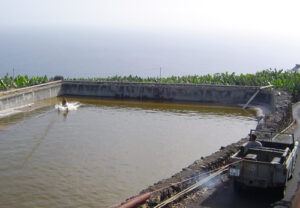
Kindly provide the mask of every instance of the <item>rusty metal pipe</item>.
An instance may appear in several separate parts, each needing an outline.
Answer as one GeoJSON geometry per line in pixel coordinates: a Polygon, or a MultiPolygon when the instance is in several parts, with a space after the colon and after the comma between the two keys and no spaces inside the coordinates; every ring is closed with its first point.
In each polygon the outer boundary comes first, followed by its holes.
{"type": "Polygon", "coordinates": [[[117,208],[135,208],[145,203],[147,199],[149,199],[152,193],[153,192],[147,192],[149,193],[142,194],[134,197],[130,199],[116,207],[117,208]]]}

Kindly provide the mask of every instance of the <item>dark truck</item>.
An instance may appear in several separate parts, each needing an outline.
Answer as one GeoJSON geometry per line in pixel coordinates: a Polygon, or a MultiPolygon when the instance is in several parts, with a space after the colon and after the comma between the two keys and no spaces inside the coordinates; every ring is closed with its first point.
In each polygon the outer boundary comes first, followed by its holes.
{"type": "Polygon", "coordinates": [[[243,188],[249,187],[266,188],[272,188],[281,198],[284,196],[286,184],[288,179],[292,178],[297,156],[298,142],[294,138],[293,134],[278,133],[263,131],[251,130],[249,135],[254,134],[257,136],[257,141],[262,142],[262,147],[256,148],[246,148],[245,143],[238,152],[231,156],[231,164],[229,168],[229,177],[232,178],[235,190],[239,191],[243,188]]]}

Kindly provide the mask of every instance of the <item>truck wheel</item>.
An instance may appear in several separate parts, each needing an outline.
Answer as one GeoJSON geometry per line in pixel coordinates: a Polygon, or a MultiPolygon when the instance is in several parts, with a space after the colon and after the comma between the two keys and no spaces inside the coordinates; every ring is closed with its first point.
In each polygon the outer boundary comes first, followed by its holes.
{"type": "Polygon", "coordinates": [[[284,186],[280,187],[278,187],[274,190],[275,192],[276,197],[280,198],[280,199],[284,198],[286,190],[286,187],[284,186]]]}

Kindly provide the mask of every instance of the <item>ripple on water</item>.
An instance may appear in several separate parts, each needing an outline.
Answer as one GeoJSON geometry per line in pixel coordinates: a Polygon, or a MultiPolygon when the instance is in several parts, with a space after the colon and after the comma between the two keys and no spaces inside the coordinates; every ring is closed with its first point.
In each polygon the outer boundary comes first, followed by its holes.
{"type": "Polygon", "coordinates": [[[220,146],[234,142],[247,134],[249,129],[255,127],[256,123],[253,119],[253,114],[247,114],[238,109],[202,107],[197,105],[155,103],[147,102],[143,103],[135,102],[80,100],[85,106],[64,116],[49,108],[37,113],[29,114],[15,121],[5,131],[1,131],[0,138],[0,207],[109,207],[136,193],[147,186],[163,178],[168,177],[199,158],[218,150],[220,146]]]}

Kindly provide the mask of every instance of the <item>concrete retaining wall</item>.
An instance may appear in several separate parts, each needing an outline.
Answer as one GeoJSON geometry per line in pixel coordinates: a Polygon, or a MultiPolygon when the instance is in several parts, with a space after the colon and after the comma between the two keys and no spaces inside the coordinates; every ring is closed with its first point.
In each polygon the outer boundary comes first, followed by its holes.
{"type": "MultiPolygon", "coordinates": [[[[147,83],[133,83],[111,82],[96,82],[74,81],[56,81],[49,83],[0,93],[0,111],[12,108],[23,106],[32,103],[36,101],[61,95],[94,97],[109,98],[130,99],[147,100],[145,99],[154,100],[179,101],[205,103],[210,103],[220,105],[244,105],[257,90],[259,87],[241,86],[202,85],[186,84],[169,84],[147,83]]],[[[272,112],[276,110],[277,97],[273,91],[269,89],[264,89],[259,93],[251,103],[251,105],[263,105],[269,109],[272,112]]]]}
{"type": "MultiPolygon", "coordinates": [[[[245,104],[256,91],[259,88],[255,87],[226,86],[212,85],[205,85],[183,84],[164,84],[142,83],[133,83],[111,82],[88,82],[68,81],[64,81],[62,89],[62,94],[72,96],[80,96],[99,97],[116,98],[146,99],[158,100],[177,101],[197,102],[206,103],[211,103],[225,105],[234,105],[245,104]]],[[[258,105],[266,105],[273,110],[274,106],[274,97],[271,90],[266,89],[261,91],[251,104],[258,105]]]]}
{"type": "Polygon", "coordinates": [[[33,103],[37,101],[49,98],[56,97],[60,95],[62,83],[61,81],[54,81],[56,82],[51,82],[44,84],[13,90],[8,91],[0,93],[0,111],[5,110],[12,108],[16,108],[22,106],[33,103]]]}

